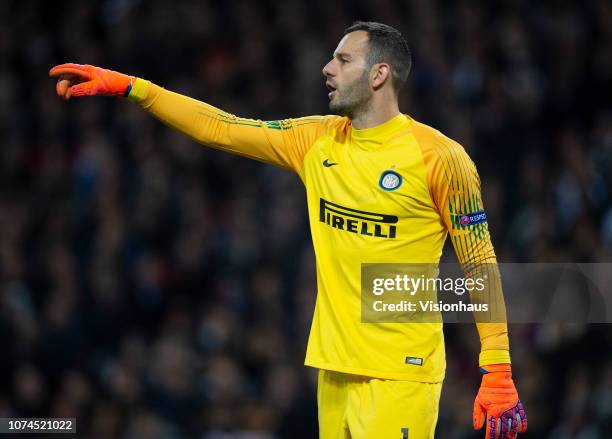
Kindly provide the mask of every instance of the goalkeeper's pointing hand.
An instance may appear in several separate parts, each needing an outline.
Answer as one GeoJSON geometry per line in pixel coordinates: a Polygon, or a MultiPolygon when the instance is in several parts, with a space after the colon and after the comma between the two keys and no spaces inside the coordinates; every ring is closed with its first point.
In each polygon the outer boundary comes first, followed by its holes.
{"type": "Polygon", "coordinates": [[[73,96],[91,96],[95,95],[114,96],[120,96],[127,97],[130,91],[135,78],[118,72],[89,65],[85,65],[68,63],[55,66],[49,71],[49,75],[54,78],[57,78],[56,91],[59,96],[66,100],[73,96]]]}

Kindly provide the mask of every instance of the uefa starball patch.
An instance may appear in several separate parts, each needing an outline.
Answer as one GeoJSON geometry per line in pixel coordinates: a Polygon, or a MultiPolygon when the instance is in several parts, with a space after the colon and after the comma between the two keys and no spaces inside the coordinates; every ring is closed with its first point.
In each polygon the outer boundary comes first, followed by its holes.
{"type": "Polygon", "coordinates": [[[476,212],[464,214],[459,215],[459,224],[463,226],[467,226],[482,223],[487,221],[486,211],[481,210],[476,212]]]}

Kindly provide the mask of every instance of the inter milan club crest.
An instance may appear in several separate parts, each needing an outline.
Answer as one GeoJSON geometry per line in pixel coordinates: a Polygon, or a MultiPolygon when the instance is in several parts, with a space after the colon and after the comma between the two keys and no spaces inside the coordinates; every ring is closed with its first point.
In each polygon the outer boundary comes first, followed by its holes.
{"type": "Polygon", "coordinates": [[[401,186],[402,182],[402,177],[396,172],[392,170],[385,170],[381,175],[379,181],[379,185],[381,189],[388,191],[393,191],[397,189],[401,186]]]}

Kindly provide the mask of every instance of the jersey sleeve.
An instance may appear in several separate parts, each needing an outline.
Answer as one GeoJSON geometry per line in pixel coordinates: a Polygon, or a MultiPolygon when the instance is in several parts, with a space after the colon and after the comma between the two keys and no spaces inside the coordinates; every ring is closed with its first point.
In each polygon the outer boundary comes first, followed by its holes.
{"type": "Polygon", "coordinates": [[[223,111],[211,105],[165,89],[142,79],[138,79],[135,84],[136,98],[131,99],[164,123],[184,133],[199,143],[218,149],[299,172],[302,166],[304,156],[317,138],[325,133],[329,121],[335,116],[318,116],[272,121],[266,121],[242,118],[223,111]]]}
{"type": "Polygon", "coordinates": [[[463,267],[466,277],[477,277],[485,276],[487,280],[487,300],[492,313],[487,320],[476,323],[481,342],[480,365],[510,362],[505,306],[499,269],[491,240],[481,194],[481,182],[474,164],[462,146],[441,135],[434,139],[435,146],[429,150],[428,167],[430,194],[448,233],[458,259],[463,267]]]}

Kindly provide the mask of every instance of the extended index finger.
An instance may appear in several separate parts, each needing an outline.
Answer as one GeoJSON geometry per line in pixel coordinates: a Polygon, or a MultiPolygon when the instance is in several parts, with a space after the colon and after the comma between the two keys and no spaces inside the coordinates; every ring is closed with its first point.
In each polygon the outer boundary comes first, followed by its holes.
{"type": "Polygon", "coordinates": [[[54,77],[65,75],[69,74],[77,76],[80,78],[90,80],[92,79],[90,74],[84,65],[77,64],[71,63],[66,63],[53,67],[49,72],[49,76],[54,77]]]}

